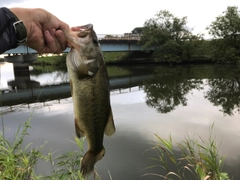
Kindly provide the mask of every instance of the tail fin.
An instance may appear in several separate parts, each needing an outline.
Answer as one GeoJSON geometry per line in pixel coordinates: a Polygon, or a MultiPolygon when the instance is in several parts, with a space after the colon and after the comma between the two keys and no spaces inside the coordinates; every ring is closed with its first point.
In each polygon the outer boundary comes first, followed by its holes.
{"type": "Polygon", "coordinates": [[[97,154],[92,151],[87,151],[83,158],[82,157],[81,164],[81,170],[80,170],[83,177],[85,177],[90,174],[90,173],[94,171],[94,166],[97,161],[101,160],[105,153],[105,149],[104,148],[100,151],[101,152],[97,154]]]}

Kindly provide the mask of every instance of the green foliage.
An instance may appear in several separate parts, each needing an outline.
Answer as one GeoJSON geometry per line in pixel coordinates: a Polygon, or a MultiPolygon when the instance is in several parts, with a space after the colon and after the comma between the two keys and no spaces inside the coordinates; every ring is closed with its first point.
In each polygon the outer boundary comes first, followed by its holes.
{"type": "Polygon", "coordinates": [[[64,54],[62,55],[45,56],[39,56],[37,60],[38,61],[36,61],[32,64],[39,64],[43,66],[47,65],[60,66],[66,66],[66,54],[64,54]]]}
{"type": "Polygon", "coordinates": [[[133,34],[142,34],[143,28],[144,27],[138,27],[134,28],[131,32],[133,34]]]}
{"type": "Polygon", "coordinates": [[[15,142],[11,143],[5,139],[4,134],[4,129],[0,134],[0,179],[9,180],[16,180],[20,179],[29,180],[33,177],[35,177],[34,168],[37,164],[37,160],[43,158],[43,156],[40,150],[45,145],[39,146],[41,147],[32,148],[30,149],[32,143],[28,144],[26,147],[22,148],[23,140],[26,135],[28,135],[27,130],[30,126],[30,121],[32,120],[30,120],[26,122],[24,127],[21,133],[20,132],[21,126],[19,126],[18,130],[15,135],[15,142]]]}
{"type": "Polygon", "coordinates": [[[163,179],[171,179],[170,176],[174,176],[181,180],[188,179],[189,174],[193,174],[194,179],[201,180],[230,180],[228,173],[222,171],[223,164],[224,158],[219,155],[217,144],[215,139],[212,134],[214,123],[210,128],[210,133],[209,137],[206,141],[199,136],[199,141],[192,138],[188,135],[182,143],[176,143],[178,151],[182,154],[180,158],[175,154],[176,150],[173,143],[171,136],[167,139],[162,138],[156,134],[155,135],[158,141],[153,149],[157,151],[158,155],[158,159],[153,159],[161,163],[160,167],[166,170],[166,175],[156,174],[150,174],[155,175],[165,178],[163,179]],[[169,167],[169,163],[174,164],[177,170],[174,173],[169,167]]]}
{"type": "Polygon", "coordinates": [[[129,56],[130,52],[103,52],[105,63],[109,64],[108,63],[123,61],[124,60],[129,56]]]}
{"type": "MultiPolygon", "coordinates": [[[[55,157],[53,152],[49,152],[47,156],[43,155],[40,150],[44,148],[45,143],[39,147],[32,147],[32,143],[29,143],[26,147],[22,147],[23,141],[26,135],[28,135],[27,130],[30,127],[31,117],[26,123],[20,134],[21,126],[19,126],[18,130],[15,135],[15,139],[12,143],[7,140],[4,135],[4,125],[1,133],[0,131],[0,179],[9,180],[20,180],[18,179],[27,180],[37,179],[41,180],[44,179],[59,180],[63,180],[67,179],[72,180],[83,180],[80,171],[80,158],[83,157],[83,141],[82,141],[75,137],[75,143],[81,151],[68,152],[55,157]],[[36,175],[34,171],[34,167],[36,167],[39,159],[43,159],[50,162],[52,166],[52,174],[49,176],[36,175]]],[[[2,124],[4,124],[3,119],[2,120],[2,124]]]]}
{"type": "Polygon", "coordinates": [[[240,38],[240,15],[238,9],[238,7],[234,6],[229,6],[226,11],[223,12],[223,15],[217,17],[215,21],[208,27],[206,28],[209,30],[209,34],[213,35],[213,37],[218,39],[212,41],[212,52],[213,60],[218,63],[235,63],[240,60],[240,44],[239,46],[240,38]]]}
{"type": "MultiPolygon", "coordinates": [[[[36,61],[32,64],[34,65],[49,66],[45,68],[47,69],[50,69],[50,72],[52,69],[61,68],[66,71],[66,54],[62,54],[64,55],[46,56],[42,56],[38,57],[37,61],[36,61]]],[[[120,62],[126,60],[127,58],[130,54],[130,52],[103,52],[105,62],[108,64],[109,63],[120,62]]]]}
{"type": "Polygon", "coordinates": [[[83,156],[83,140],[81,140],[76,137],[75,138],[75,142],[72,143],[75,143],[77,145],[80,150],[80,152],[76,151],[72,152],[68,152],[64,154],[62,154],[56,157],[52,157],[54,153],[50,152],[47,157],[45,157],[46,160],[50,162],[53,170],[52,169],[52,174],[49,176],[45,177],[46,179],[57,180],[66,180],[64,179],[73,180],[82,180],[84,179],[81,174],[80,169],[80,160],[83,156]]]}
{"type": "Polygon", "coordinates": [[[168,62],[181,62],[181,48],[180,44],[173,40],[169,40],[161,46],[156,49],[155,50],[155,61],[168,62]]]}
{"type": "Polygon", "coordinates": [[[212,60],[218,63],[231,64],[236,64],[240,59],[239,55],[238,57],[239,51],[239,50],[235,48],[230,46],[226,46],[225,42],[224,44],[217,42],[219,43],[215,45],[212,52],[213,56],[212,60]]]}
{"type": "Polygon", "coordinates": [[[39,65],[33,65],[33,70],[31,71],[30,72],[31,75],[41,75],[43,73],[59,72],[65,73],[66,71],[67,73],[67,68],[66,66],[62,66],[46,65],[45,66],[39,65]]]}
{"type": "Polygon", "coordinates": [[[216,38],[225,38],[229,36],[233,37],[231,38],[236,38],[236,37],[240,32],[240,18],[239,14],[238,7],[234,6],[228,6],[226,11],[223,12],[223,15],[216,17],[216,20],[208,27],[206,28],[209,30],[209,34],[213,35],[216,38]]]}
{"type": "Polygon", "coordinates": [[[140,42],[141,46],[142,44],[145,51],[150,47],[154,47],[154,57],[156,61],[161,62],[176,63],[180,63],[185,61],[206,60],[213,60],[214,62],[227,64],[232,63],[237,63],[240,59],[240,15],[237,6],[229,6],[225,12],[221,16],[217,17],[215,21],[207,28],[212,36],[217,39],[212,41],[211,45],[203,41],[203,34],[193,35],[188,27],[187,29],[187,17],[179,18],[176,17],[167,10],[162,10],[157,13],[155,17],[145,21],[144,26],[142,29],[142,36],[140,42]]]}
{"type": "Polygon", "coordinates": [[[142,36],[140,42],[145,50],[150,47],[154,47],[154,56],[157,61],[164,62],[171,62],[169,63],[177,62],[181,62],[185,60],[190,61],[193,55],[194,49],[200,43],[195,42],[202,39],[202,35],[192,35],[191,31],[186,27],[187,21],[187,17],[179,18],[176,17],[167,10],[162,10],[157,13],[155,18],[152,18],[146,21],[144,24],[142,36]]]}
{"type": "Polygon", "coordinates": [[[211,41],[207,40],[205,40],[201,39],[203,40],[194,41],[193,43],[189,44],[190,47],[188,48],[192,48],[193,52],[191,59],[194,61],[194,60],[211,61],[212,61],[211,54],[212,56],[212,52],[211,41]]]}
{"type": "Polygon", "coordinates": [[[212,60],[216,62],[217,63],[232,64],[236,64],[240,59],[240,52],[238,48],[235,48],[235,46],[233,44],[229,43],[228,38],[224,39],[220,39],[212,40],[211,44],[212,52],[212,60]]]}

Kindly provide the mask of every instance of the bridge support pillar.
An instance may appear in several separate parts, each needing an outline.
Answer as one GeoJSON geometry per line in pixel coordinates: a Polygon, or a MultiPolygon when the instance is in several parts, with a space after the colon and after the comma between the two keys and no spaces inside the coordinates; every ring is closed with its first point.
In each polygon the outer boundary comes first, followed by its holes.
{"type": "Polygon", "coordinates": [[[11,87],[11,89],[15,90],[20,89],[27,89],[38,88],[40,87],[40,83],[36,81],[31,80],[30,77],[29,64],[25,63],[15,63],[13,64],[14,74],[14,80],[9,80],[7,84],[11,87]]]}
{"type": "Polygon", "coordinates": [[[8,86],[10,86],[12,90],[23,89],[29,89],[36,88],[40,87],[40,83],[36,81],[32,81],[30,78],[29,63],[35,61],[37,58],[37,54],[26,54],[22,55],[5,56],[4,59],[4,60],[8,62],[13,63],[14,76],[14,80],[12,80],[8,81],[8,86]]]}

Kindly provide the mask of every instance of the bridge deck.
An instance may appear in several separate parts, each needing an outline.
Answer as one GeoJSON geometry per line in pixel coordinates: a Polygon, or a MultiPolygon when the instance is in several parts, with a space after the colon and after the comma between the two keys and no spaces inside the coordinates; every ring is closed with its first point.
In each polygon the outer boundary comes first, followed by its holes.
{"type": "MultiPolygon", "coordinates": [[[[120,51],[142,51],[142,46],[138,44],[139,39],[140,41],[140,36],[130,36],[124,35],[126,36],[122,36],[116,35],[118,36],[108,35],[98,35],[100,36],[104,36],[99,38],[99,41],[101,45],[102,51],[108,52],[115,51],[115,52],[120,51]]],[[[21,45],[14,49],[9,50],[4,53],[5,54],[25,54],[29,53],[32,54],[36,54],[38,53],[34,50],[24,45],[21,45]]],[[[69,52],[70,49],[68,48],[63,52],[69,52]]]]}

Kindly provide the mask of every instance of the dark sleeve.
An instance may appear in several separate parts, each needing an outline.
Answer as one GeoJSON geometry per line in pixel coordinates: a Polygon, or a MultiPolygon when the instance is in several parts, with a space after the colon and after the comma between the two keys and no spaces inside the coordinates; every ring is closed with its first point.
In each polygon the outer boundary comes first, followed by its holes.
{"type": "Polygon", "coordinates": [[[14,14],[8,9],[4,7],[0,8],[0,54],[1,54],[10,49],[18,47],[17,46],[17,39],[15,31],[13,25],[14,22],[16,22],[16,19],[14,14]]]}

